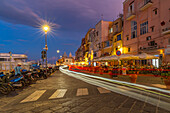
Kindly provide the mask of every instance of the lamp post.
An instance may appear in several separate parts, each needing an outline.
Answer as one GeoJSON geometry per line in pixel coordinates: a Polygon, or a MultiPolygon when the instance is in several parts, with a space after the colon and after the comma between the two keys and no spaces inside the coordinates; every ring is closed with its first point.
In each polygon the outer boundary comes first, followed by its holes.
{"type": "Polygon", "coordinates": [[[60,50],[57,50],[57,62],[58,62],[60,50]]]}
{"type": "Polygon", "coordinates": [[[9,52],[10,56],[10,71],[12,71],[12,67],[11,63],[12,59],[12,52],[11,51],[9,52]]]}
{"type": "Polygon", "coordinates": [[[46,52],[46,56],[45,54],[46,58],[46,76],[47,74],[47,49],[48,51],[47,42],[47,33],[49,30],[49,26],[48,25],[44,25],[43,28],[43,29],[45,33],[45,48],[44,48],[46,52]]]}

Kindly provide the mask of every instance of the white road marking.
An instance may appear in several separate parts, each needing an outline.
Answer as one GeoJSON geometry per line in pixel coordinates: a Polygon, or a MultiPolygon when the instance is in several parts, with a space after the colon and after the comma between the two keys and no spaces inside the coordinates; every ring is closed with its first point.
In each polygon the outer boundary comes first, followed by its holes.
{"type": "Polygon", "coordinates": [[[26,98],[19,103],[21,103],[34,101],[38,100],[46,91],[47,90],[39,90],[37,91],[36,91],[26,98]]]}
{"type": "Polygon", "coordinates": [[[64,97],[64,96],[67,91],[67,89],[59,89],[55,92],[54,93],[50,98],[49,96],[49,99],[60,98],[64,97]]]}
{"type": "Polygon", "coordinates": [[[117,86],[117,89],[118,87],[120,91],[125,91],[123,92],[130,91],[130,88],[123,86],[117,86]]]}
{"type": "Polygon", "coordinates": [[[100,93],[111,93],[111,91],[100,87],[97,88],[100,93]]]}
{"type": "Polygon", "coordinates": [[[86,88],[79,88],[77,91],[76,97],[77,96],[88,95],[88,89],[86,88]]]}

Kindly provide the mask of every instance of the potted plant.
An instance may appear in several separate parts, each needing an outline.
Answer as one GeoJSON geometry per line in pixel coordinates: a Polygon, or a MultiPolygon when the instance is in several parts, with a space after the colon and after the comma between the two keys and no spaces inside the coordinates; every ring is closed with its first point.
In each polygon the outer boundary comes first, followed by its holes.
{"type": "Polygon", "coordinates": [[[136,71],[132,71],[135,73],[130,75],[129,75],[131,82],[132,83],[136,83],[137,77],[139,73],[139,71],[134,72],[136,71]]]}
{"type": "Polygon", "coordinates": [[[99,71],[102,76],[103,73],[103,68],[101,66],[99,71]]]}
{"type": "Polygon", "coordinates": [[[168,71],[163,71],[161,74],[161,78],[164,82],[168,90],[169,88],[170,90],[170,72],[168,71]]]}

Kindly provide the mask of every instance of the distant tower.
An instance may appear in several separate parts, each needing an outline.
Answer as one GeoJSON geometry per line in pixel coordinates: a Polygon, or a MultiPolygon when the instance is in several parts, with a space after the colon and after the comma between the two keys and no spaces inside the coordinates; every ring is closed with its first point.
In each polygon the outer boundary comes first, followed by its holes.
{"type": "Polygon", "coordinates": [[[67,56],[66,52],[64,52],[63,57],[66,58],[67,56]]]}
{"type": "Polygon", "coordinates": [[[69,57],[72,57],[71,51],[69,54],[69,57]]]}

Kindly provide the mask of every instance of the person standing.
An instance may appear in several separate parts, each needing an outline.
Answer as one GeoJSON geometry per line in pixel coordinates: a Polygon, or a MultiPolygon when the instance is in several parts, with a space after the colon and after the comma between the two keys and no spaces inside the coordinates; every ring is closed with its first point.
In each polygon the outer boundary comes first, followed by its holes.
{"type": "Polygon", "coordinates": [[[15,76],[21,75],[22,70],[21,65],[21,63],[18,63],[16,67],[14,68],[15,76]]]}

